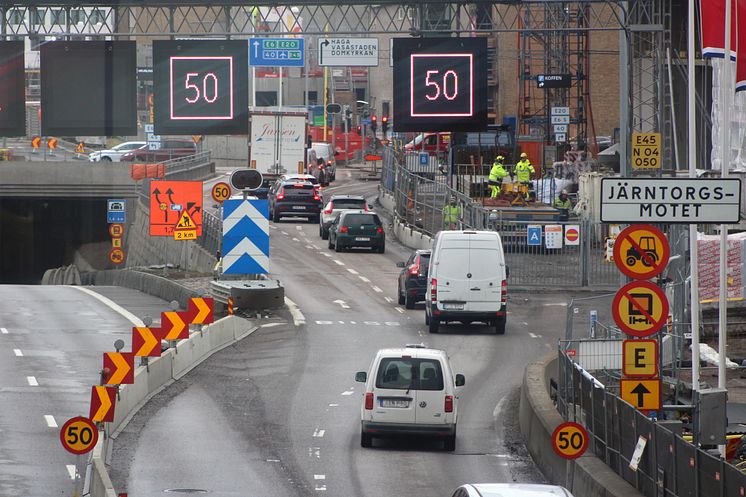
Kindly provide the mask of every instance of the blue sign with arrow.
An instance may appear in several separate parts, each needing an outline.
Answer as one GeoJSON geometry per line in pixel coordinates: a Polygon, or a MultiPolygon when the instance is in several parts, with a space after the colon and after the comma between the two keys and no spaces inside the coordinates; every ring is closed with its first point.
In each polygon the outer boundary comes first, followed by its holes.
{"type": "Polygon", "coordinates": [[[304,38],[252,38],[248,40],[250,45],[250,65],[254,66],[271,67],[303,67],[305,64],[304,38]]]}
{"type": "Polygon", "coordinates": [[[223,204],[223,259],[222,264],[223,274],[267,274],[269,270],[269,209],[267,200],[248,200],[228,199],[223,204]]]}
{"type": "Polygon", "coordinates": [[[542,236],[542,229],[541,225],[527,225],[527,246],[541,246],[542,236]]]}

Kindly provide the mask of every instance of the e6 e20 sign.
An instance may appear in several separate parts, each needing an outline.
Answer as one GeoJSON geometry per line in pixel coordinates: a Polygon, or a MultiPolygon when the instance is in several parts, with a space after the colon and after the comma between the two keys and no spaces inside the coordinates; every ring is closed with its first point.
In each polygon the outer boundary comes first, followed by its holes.
{"type": "Polygon", "coordinates": [[[154,67],[154,127],[157,134],[207,135],[212,134],[244,134],[248,132],[248,47],[245,42],[237,41],[211,40],[199,41],[191,40],[153,41],[154,67]]]}
{"type": "Polygon", "coordinates": [[[425,38],[421,39],[393,39],[394,74],[394,131],[474,131],[487,130],[487,91],[486,60],[487,43],[485,38],[425,38]]]}

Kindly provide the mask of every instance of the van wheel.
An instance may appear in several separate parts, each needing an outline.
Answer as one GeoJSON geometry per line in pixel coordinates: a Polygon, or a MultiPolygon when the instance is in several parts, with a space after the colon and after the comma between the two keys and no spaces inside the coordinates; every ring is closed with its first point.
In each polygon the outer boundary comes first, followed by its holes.
{"type": "Polygon", "coordinates": [[[495,333],[499,335],[501,335],[505,334],[506,326],[506,316],[498,317],[495,321],[495,333]]]}
{"type": "Polygon", "coordinates": [[[404,305],[405,303],[405,297],[400,293],[398,293],[398,304],[400,305],[404,305]]]}
{"type": "Polygon", "coordinates": [[[453,451],[455,450],[456,442],[456,435],[454,434],[445,439],[444,442],[444,450],[449,451],[453,451]]]}
{"type": "Polygon", "coordinates": [[[430,318],[428,313],[426,311],[425,314],[425,324],[426,326],[430,324],[430,318]]]}
{"type": "Polygon", "coordinates": [[[437,319],[431,317],[429,320],[429,332],[432,334],[437,334],[439,329],[440,321],[437,319]]]}
{"type": "Polygon", "coordinates": [[[408,294],[405,299],[405,305],[406,309],[414,309],[415,307],[415,303],[416,301],[414,296],[409,296],[408,294]]]}
{"type": "Polygon", "coordinates": [[[365,448],[370,448],[372,445],[372,436],[363,432],[361,432],[361,446],[365,448]]]}

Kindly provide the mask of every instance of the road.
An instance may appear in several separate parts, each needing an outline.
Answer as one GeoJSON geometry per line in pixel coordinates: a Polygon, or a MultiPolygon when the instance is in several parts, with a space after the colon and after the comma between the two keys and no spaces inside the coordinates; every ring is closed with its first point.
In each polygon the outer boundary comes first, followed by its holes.
{"type": "MultiPolygon", "coordinates": [[[[565,330],[556,323],[564,323],[567,293],[510,294],[508,328],[505,336],[496,336],[487,328],[446,325],[438,335],[427,334],[421,305],[410,311],[396,305],[396,262],[405,258],[409,250],[388,239],[386,255],[360,252],[334,253],[318,236],[318,226],[294,219],[271,225],[272,274],[285,285],[287,296],[300,305],[306,322],[298,327],[284,311],[259,320],[260,329],[243,341],[216,354],[149,402],[117,439],[112,461],[112,477],[118,491],[134,496],[158,494],[167,490],[209,491],[211,496],[288,496],[325,494],[338,496],[409,495],[415,496],[448,495],[459,484],[471,481],[539,481],[543,479],[523,447],[516,420],[519,388],[525,364],[553,349],[565,330]],[[466,385],[460,392],[460,412],[456,452],[447,454],[435,441],[377,441],[373,449],[361,449],[359,417],[362,385],[354,382],[354,372],[367,369],[376,349],[415,342],[447,350],[455,371],[466,374],[466,385]]],[[[375,194],[376,183],[356,183],[342,170],[341,181],[327,192],[375,194]]]]}
{"type": "MultiPolygon", "coordinates": [[[[73,477],[81,460],[64,450],[59,440],[59,429],[71,416],[89,416],[91,386],[98,383],[103,351],[114,351],[113,342],[118,339],[126,340],[128,351],[132,324],[123,316],[83,289],[59,286],[0,286],[0,387],[0,430],[3,440],[0,446],[0,496],[9,497],[73,496],[73,477]]],[[[137,316],[161,311],[168,303],[132,290],[113,287],[98,287],[95,292],[106,295],[137,316]]]]}

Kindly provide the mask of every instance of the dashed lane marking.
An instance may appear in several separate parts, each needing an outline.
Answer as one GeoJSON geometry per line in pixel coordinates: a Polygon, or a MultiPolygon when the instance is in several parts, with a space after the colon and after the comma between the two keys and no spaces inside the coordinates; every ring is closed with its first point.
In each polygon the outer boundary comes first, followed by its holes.
{"type": "Polygon", "coordinates": [[[389,303],[393,303],[393,299],[389,297],[385,297],[385,300],[389,303]]]}
{"type": "Polygon", "coordinates": [[[378,287],[374,285],[373,284],[372,288],[375,292],[379,293],[383,293],[383,290],[378,287]]]}
{"type": "Polygon", "coordinates": [[[23,357],[23,351],[22,353],[21,349],[13,349],[15,356],[19,357],[23,357]]]}
{"type": "Polygon", "coordinates": [[[337,407],[340,405],[336,403],[331,403],[327,406],[332,407],[337,407]]]}
{"type": "Polygon", "coordinates": [[[274,322],[272,323],[268,323],[260,325],[261,328],[267,328],[279,326],[280,326],[286,323],[274,322]]]}
{"type": "Polygon", "coordinates": [[[325,431],[324,429],[318,429],[318,428],[314,431],[313,436],[313,437],[322,438],[324,437],[325,431]]]}
{"type": "Polygon", "coordinates": [[[325,480],[325,475],[321,474],[315,474],[314,477],[315,480],[325,480]]]}
{"type": "Polygon", "coordinates": [[[31,386],[39,386],[39,384],[35,377],[33,376],[27,376],[26,379],[30,387],[31,386]]]}
{"type": "Polygon", "coordinates": [[[1,329],[0,327],[0,333],[4,334],[8,334],[8,330],[6,328],[2,327],[1,329]]]}
{"type": "MultiPolygon", "coordinates": [[[[388,322],[368,321],[364,321],[359,324],[367,326],[401,326],[400,322],[388,322]]],[[[350,322],[342,321],[320,320],[316,320],[314,324],[321,325],[331,325],[338,324],[342,325],[346,324],[350,324],[354,325],[359,323],[355,321],[348,321],[350,322]]]]}
{"type": "Polygon", "coordinates": [[[354,395],[354,390],[350,390],[346,391],[345,391],[340,395],[344,396],[354,395]]]}
{"type": "Polygon", "coordinates": [[[370,283],[372,281],[370,280],[364,276],[359,276],[359,279],[364,282],[366,283],[370,283]]]}
{"type": "Polygon", "coordinates": [[[301,231],[302,231],[302,226],[298,225],[295,226],[296,230],[301,231]]]}
{"type": "Polygon", "coordinates": [[[358,275],[359,274],[356,270],[351,268],[347,268],[347,271],[354,275],[358,275]]]}
{"type": "Polygon", "coordinates": [[[75,480],[77,471],[76,470],[76,466],[74,465],[66,465],[66,468],[68,473],[71,480],[75,480]]]}
{"type": "Polygon", "coordinates": [[[311,245],[306,245],[306,248],[311,249],[315,248],[311,245]]]}
{"type": "Polygon", "coordinates": [[[529,336],[534,339],[540,338],[540,336],[535,334],[531,332],[529,332],[529,336]]]}
{"type": "Polygon", "coordinates": [[[344,263],[336,259],[332,260],[338,265],[342,266],[346,265],[344,263]]]}
{"type": "Polygon", "coordinates": [[[399,312],[403,314],[406,311],[400,307],[395,307],[395,309],[399,312]]]}
{"type": "Polygon", "coordinates": [[[44,415],[44,418],[46,422],[48,427],[53,428],[59,427],[53,415],[44,415]]]}
{"type": "Polygon", "coordinates": [[[288,236],[290,235],[286,232],[284,231],[283,231],[281,231],[282,234],[288,236]]]}

